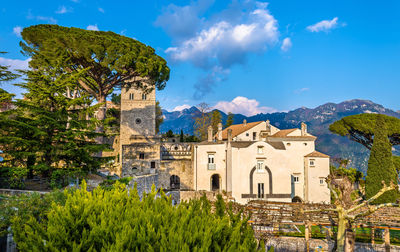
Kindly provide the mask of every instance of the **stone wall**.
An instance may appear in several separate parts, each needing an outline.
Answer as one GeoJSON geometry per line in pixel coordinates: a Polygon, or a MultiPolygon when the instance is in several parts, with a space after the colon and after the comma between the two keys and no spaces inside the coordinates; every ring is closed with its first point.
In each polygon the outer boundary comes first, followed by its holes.
{"type": "MultiPolygon", "coordinates": [[[[305,238],[289,237],[269,237],[266,242],[266,249],[274,247],[274,251],[279,252],[288,252],[305,251],[305,238]]],[[[328,242],[327,240],[317,239],[310,239],[309,241],[310,247],[310,251],[332,251],[334,245],[332,241],[328,242]]],[[[385,244],[374,244],[360,243],[356,242],[355,245],[355,252],[361,252],[385,251],[385,244]]],[[[390,251],[400,251],[400,246],[391,246],[390,251]]]]}
{"type": "Polygon", "coordinates": [[[159,188],[158,183],[158,174],[151,174],[153,175],[148,175],[133,177],[128,186],[131,189],[133,189],[135,184],[137,184],[137,187],[138,193],[140,197],[142,196],[144,192],[147,193],[151,192],[151,189],[153,185],[154,184],[157,190],[159,188]]]}
{"type": "Polygon", "coordinates": [[[166,189],[170,189],[170,179],[172,175],[178,176],[180,180],[180,190],[189,190],[193,189],[194,185],[193,181],[194,175],[193,177],[194,172],[192,163],[191,159],[182,159],[178,160],[161,160],[160,167],[158,171],[159,175],[159,186],[166,189]]]}

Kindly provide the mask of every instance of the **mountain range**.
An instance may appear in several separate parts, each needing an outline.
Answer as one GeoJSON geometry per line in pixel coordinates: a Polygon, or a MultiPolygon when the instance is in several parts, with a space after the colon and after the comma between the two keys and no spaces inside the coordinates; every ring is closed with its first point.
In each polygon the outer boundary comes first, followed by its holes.
{"type": "MultiPolygon", "coordinates": [[[[400,118],[400,113],[368,100],[363,100],[355,99],[335,104],[337,103],[327,103],[312,109],[303,107],[287,112],[263,113],[248,117],[241,114],[234,114],[234,124],[242,123],[245,118],[249,122],[270,120],[271,124],[281,129],[294,128],[299,128],[302,121],[307,123],[309,132],[318,137],[316,143],[316,149],[331,156],[331,160],[335,161],[339,158],[349,159],[351,168],[352,166],[365,173],[368,165],[369,152],[365,147],[346,138],[333,134],[329,130],[329,125],[334,122],[346,116],[364,113],[379,113],[400,118]]],[[[171,112],[163,110],[164,121],[159,130],[164,133],[170,129],[178,134],[182,128],[184,134],[193,134],[194,119],[200,112],[197,107],[193,107],[179,111],[175,111],[171,112]]],[[[222,123],[224,124],[227,118],[227,114],[219,110],[222,116],[222,123]]],[[[399,150],[395,150],[394,154],[398,155],[399,150]]]]}

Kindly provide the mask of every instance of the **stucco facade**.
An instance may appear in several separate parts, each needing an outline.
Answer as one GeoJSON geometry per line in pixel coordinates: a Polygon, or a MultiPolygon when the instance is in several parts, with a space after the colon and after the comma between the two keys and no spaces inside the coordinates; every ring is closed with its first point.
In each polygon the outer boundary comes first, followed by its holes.
{"type": "Polygon", "coordinates": [[[263,199],[274,201],[290,202],[295,198],[310,202],[330,202],[330,194],[324,179],[329,175],[329,156],[315,151],[315,137],[307,133],[306,125],[302,124],[302,129],[280,130],[270,125],[268,121],[256,123],[250,130],[246,128],[246,121],[242,125],[245,131],[239,132],[240,125],[235,125],[236,132],[232,136],[232,130],[228,128],[226,133],[216,134],[213,140],[196,144],[194,150],[195,190],[223,190],[231,193],[232,197],[239,203],[245,203],[250,200],[257,199],[263,199]],[[226,136],[226,140],[216,139],[219,135],[226,136]],[[265,127],[272,127],[266,130],[265,127]]]}

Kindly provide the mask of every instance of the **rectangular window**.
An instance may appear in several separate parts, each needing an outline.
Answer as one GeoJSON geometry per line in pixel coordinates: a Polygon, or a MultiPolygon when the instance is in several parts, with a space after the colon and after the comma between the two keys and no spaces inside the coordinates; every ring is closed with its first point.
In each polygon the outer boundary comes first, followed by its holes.
{"type": "Polygon", "coordinates": [[[135,94],[131,93],[129,95],[129,100],[134,100],[134,95],[135,94]]]}
{"type": "Polygon", "coordinates": [[[293,182],[295,183],[299,183],[299,176],[297,175],[293,175],[293,182]]]}
{"type": "Polygon", "coordinates": [[[255,141],[257,137],[257,133],[255,132],[253,132],[253,141],[255,141]]]}
{"type": "Polygon", "coordinates": [[[139,153],[139,159],[145,159],[145,154],[143,153],[139,153]]]}
{"type": "Polygon", "coordinates": [[[156,168],[155,163],[153,160],[151,163],[151,168],[156,168]]]}
{"type": "Polygon", "coordinates": [[[310,159],[309,162],[310,167],[311,166],[315,166],[315,160],[314,159],[310,159]]]}
{"type": "Polygon", "coordinates": [[[263,154],[263,146],[258,146],[257,149],[257,154],[263,154]]]}
{"type": "Polygon", "coordinates": [[[147,94],[142,94],[142,100],[146,100],[147,98],[147,94]]]}
{"type": "Polygon", "coordinates": [[[257,160],[257,172],[259,173],[263,173],[264,171],[264,162],[261,160],[257,160]]]}
{"type": "Polygon", "coordinates": [[[258,183],[258,198],[264,198],[264,183],[258,183]]]}
{"type": "Polygon", "coordinates": [[[214,161],[215,161],[214,159],[214,157],[215,159],[214,154],[208,154],[208,169],[210,170],[214,170],[216,169],[216,165],[214,161]]]}
{"type": "Polygon", "coordinates": [[[325,179],[321,177],[319,178],[320,184],[320,185],[324,185],[325,179]]]}

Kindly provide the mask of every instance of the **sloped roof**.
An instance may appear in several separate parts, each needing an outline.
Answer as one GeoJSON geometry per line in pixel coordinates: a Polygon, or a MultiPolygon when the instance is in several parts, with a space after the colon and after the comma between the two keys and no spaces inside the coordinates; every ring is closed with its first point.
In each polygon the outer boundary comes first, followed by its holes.
{"type": "Polygon", "coordinates": [[[292,129],[284,129],[279,131],[273,135],[271,136],[274,137],[287,137],[288,135],[289,134],[295,131],[296,130],[298,129],[294,128],[292,129]]]}
{"type": "Polygon", "coordinates": [[[307,157],[318,157],[325,158],[329,158],[329,156],[320,152],[316,151],[314,151],[310,153],[304,156],[307,157]]]}
{"type": "Polygon", "coordinates": [[[227,139],[228,137],[228,129],[232,129],[232,137],[235,137],[240,134],[246,131],[263,122],[264,121],[257,121],[259,122],[254,122],[243,124],[238,124],[232,125],[222,131],[222,139],[227,139]]]}
{"type": "Polygon", "coordinates": [[[285,146],[283,142],[268,142],[268,144],[269,144],[276,149],[283,150],[287,149],[285,147],[285,146]]]}

